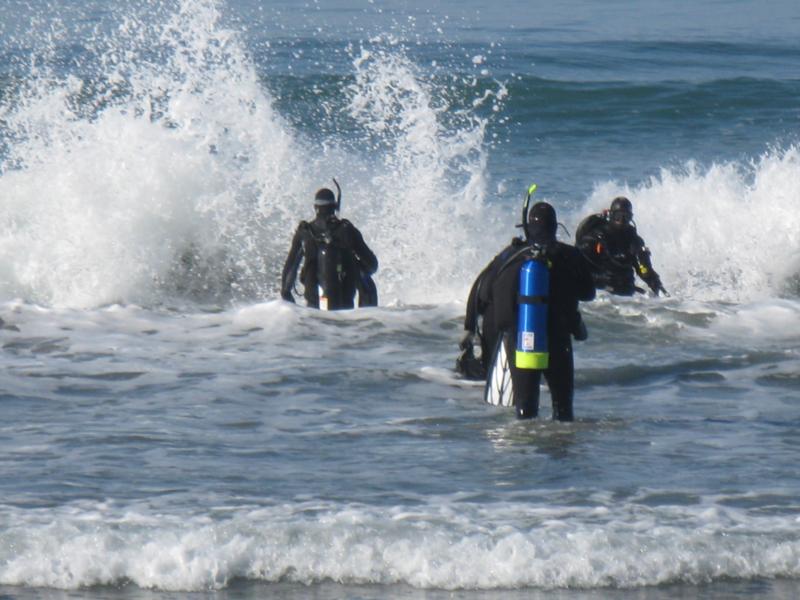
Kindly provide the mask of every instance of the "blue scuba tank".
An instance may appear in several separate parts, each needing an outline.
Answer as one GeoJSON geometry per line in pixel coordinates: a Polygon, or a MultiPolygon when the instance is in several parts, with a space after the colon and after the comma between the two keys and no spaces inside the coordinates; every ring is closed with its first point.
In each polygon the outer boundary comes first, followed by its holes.
{"type": "Polygon", "coordinates": [[[517,343],[515,357],[515,364],[517,368],[543,370],[548,368],[549,360],[547,325],[547,317],[549,293],[549,269],[545,259],[531,259],[524,262],[520,270],[519,281],[518,310],[518,324],[517,343]]]}

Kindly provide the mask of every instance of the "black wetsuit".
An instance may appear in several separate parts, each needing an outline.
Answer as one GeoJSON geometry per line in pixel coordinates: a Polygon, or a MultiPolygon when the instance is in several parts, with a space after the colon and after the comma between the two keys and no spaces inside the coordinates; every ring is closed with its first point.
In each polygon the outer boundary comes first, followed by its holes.
{"type": "MultiPolygon", "coordinates": [[[[575,247],[553,240],[546,246],[545,255],[550,265],[550,293],[548,301],[548,337],[549,367],[545,370],[517,369],[512,362],[511,370],[517,416],[521,418],[532,418],[538,415],[540,379],[543,372],[551,393],[554,419],[568,421],[573,419],[574,368],[571,337],[580,327],[579,301],[588,301],[594,298],[595,290],[588,264],[575,247]]],[[[519,240],[515,240],[497,256],[480,274],[473,285],[468,301],[464,327],[469,331],[476,332],[478,316],[483,315],[481,338],[483,361],[491,362],[497,341],[502,332],[507,332],[507,356],[514,357],[517,332],[517,304],[519,284],[519,272],[522,264],[531,257],[524,252],[525,244],[519,240]]]]}
{"type": "Polygon", "coordinates": [[[576,229],[576,246],[590,263],[596,288],[606,290],[613,294],[628,296],[644,291],[636,286],[634,272],[644,281],[653,292],[658,293],[663,290],[659,275],[654,270],[651,263],[650,252],[632,224],[616,226],[607,219],[603,212],[586,218],[576,229]]]}
{"type": "Polygon", "coordinates": [[[356,290],[359,294],[359,306],[377,306],[377,290],[371,276],[378,269],[378,261],[375,255],[365,243],[362,235],[357,228],[348,221],[332,215],[319,214],[312,222],[302,221],[295,232],[282,274],[281,295],[285,300],[294,301],[292,294],[299,267],[302,261],[303,266],[300,272],[300,280],[304,287],[304,296],[309,307],[319,308],[320,302],[318,286],[323,275],[319,264],[320,246],[324,244],[334,247],[340,254],[343,267],[342,272],[337,276],[338,282],[337,289],[328,300],[328,309],[332,310],[353,308],[356,290]]]}

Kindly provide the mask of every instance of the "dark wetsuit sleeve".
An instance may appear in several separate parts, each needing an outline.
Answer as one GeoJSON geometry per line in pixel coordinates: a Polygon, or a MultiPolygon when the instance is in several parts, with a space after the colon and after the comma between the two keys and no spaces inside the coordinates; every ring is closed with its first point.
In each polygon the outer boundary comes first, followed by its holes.
{"type": "Polygon", "coordinates": [[[281,297],[288,300],[293,299],[292,295],[299,267],[303,257],[303,223],[301,223],[294,234],[288,255],[282,272],[281,287],[281,297]]]}
{"type": "Polygon", "coordinates": [[[476,298],[479,311],[479,315],[483,312],[483,308],[489,304],[492,300],[492,289],[496,278],[499,272],[516,248],[522,245],[513,243],[501,251],[487,266],[481,273],[476,281],[478,288],[476,291],[476,298]]]}
{"type": "Polygon", "coordinates": [[[350,247],[354,253],[361,269],[369,275],[374,274],[378,268],[378,260],[376,256],[366,244],[360,231],[348,221],[347,222],[349,243],[350,247]]]}
{"type": "Polygon", "coordinates": [[[661,287],[659,275],[655,271],[652,266],[649,249],[646,246],[642,238],[637,235],[634,239],[632,251],[636,260],[636,270],[639,277],[648,284],[650,288],[656,291],[661,287]]]}
{"type": "Polygon", "coordinates": [[[473,333],[477,333],[477,324],[478,318],[483,312],[486,303],[485,298],[481,300],[481,294],[486,292],[490,286],[485,284],[494,262],[492,262],[480,273],[473,284],[468,297],[464,325],[464,329],[473,333]]]}
{"type": "Polygon", "coordinates": [[[476,279],[472,287],[468,299],[464,325],[465,330],[476,332],[478,317],[484,314],[488,306],[493,300],[493,289],[498,273],[516,248],[521,247],[520,243],[512,242],[512,244],[503,249],[483,270],[476,279]]]}

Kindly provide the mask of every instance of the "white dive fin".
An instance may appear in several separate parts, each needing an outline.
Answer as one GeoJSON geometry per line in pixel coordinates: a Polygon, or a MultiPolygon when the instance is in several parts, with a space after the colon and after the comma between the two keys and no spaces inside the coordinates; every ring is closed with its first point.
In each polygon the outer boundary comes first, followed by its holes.
{"type": "Polygon", "coordinates": [[[504,406],[509,407],[514,405],[512,380],[508,356],[506,350],[506,341],[507,334],[503,333],[498,339],[494,354],[493,360],[490,366],[485,388],[484,393],[484,400],[488,403],[497,406],[504,406]]]}

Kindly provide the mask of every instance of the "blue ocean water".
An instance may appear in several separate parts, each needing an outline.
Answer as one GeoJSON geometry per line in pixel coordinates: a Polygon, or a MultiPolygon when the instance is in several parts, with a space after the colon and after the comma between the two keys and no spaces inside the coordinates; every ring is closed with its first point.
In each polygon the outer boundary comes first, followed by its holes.
{"type": "Polygon", "coordinates": [[[257,2],[253,0],[6,0],[0,13],[0,403],[0,596],[15,598],[539,598],[543,599],[796,598],[800,589],[800,480],[797,475],[800,402],[800,104],[800,7],[794,2],[589,2],[358,2],[257,2]],[[528,423],[482,403],[480,387],[457,379],[452,372],[468,289],[480,269],[515,235],[524,191],[532,181],[559,212],[565,241],[580,218],[625,193],[670,297],[599,298],[583,308],[591,337],[576,347],[576,423],[552,423],[545,391],[541,418],[528,423]],[[313,192],[336,177],[344,188],[342,215],[356,223],[380,259],[378,308],[323,314],[278,300],[278,279],[295,225],[311,215],[313,192]]]}

